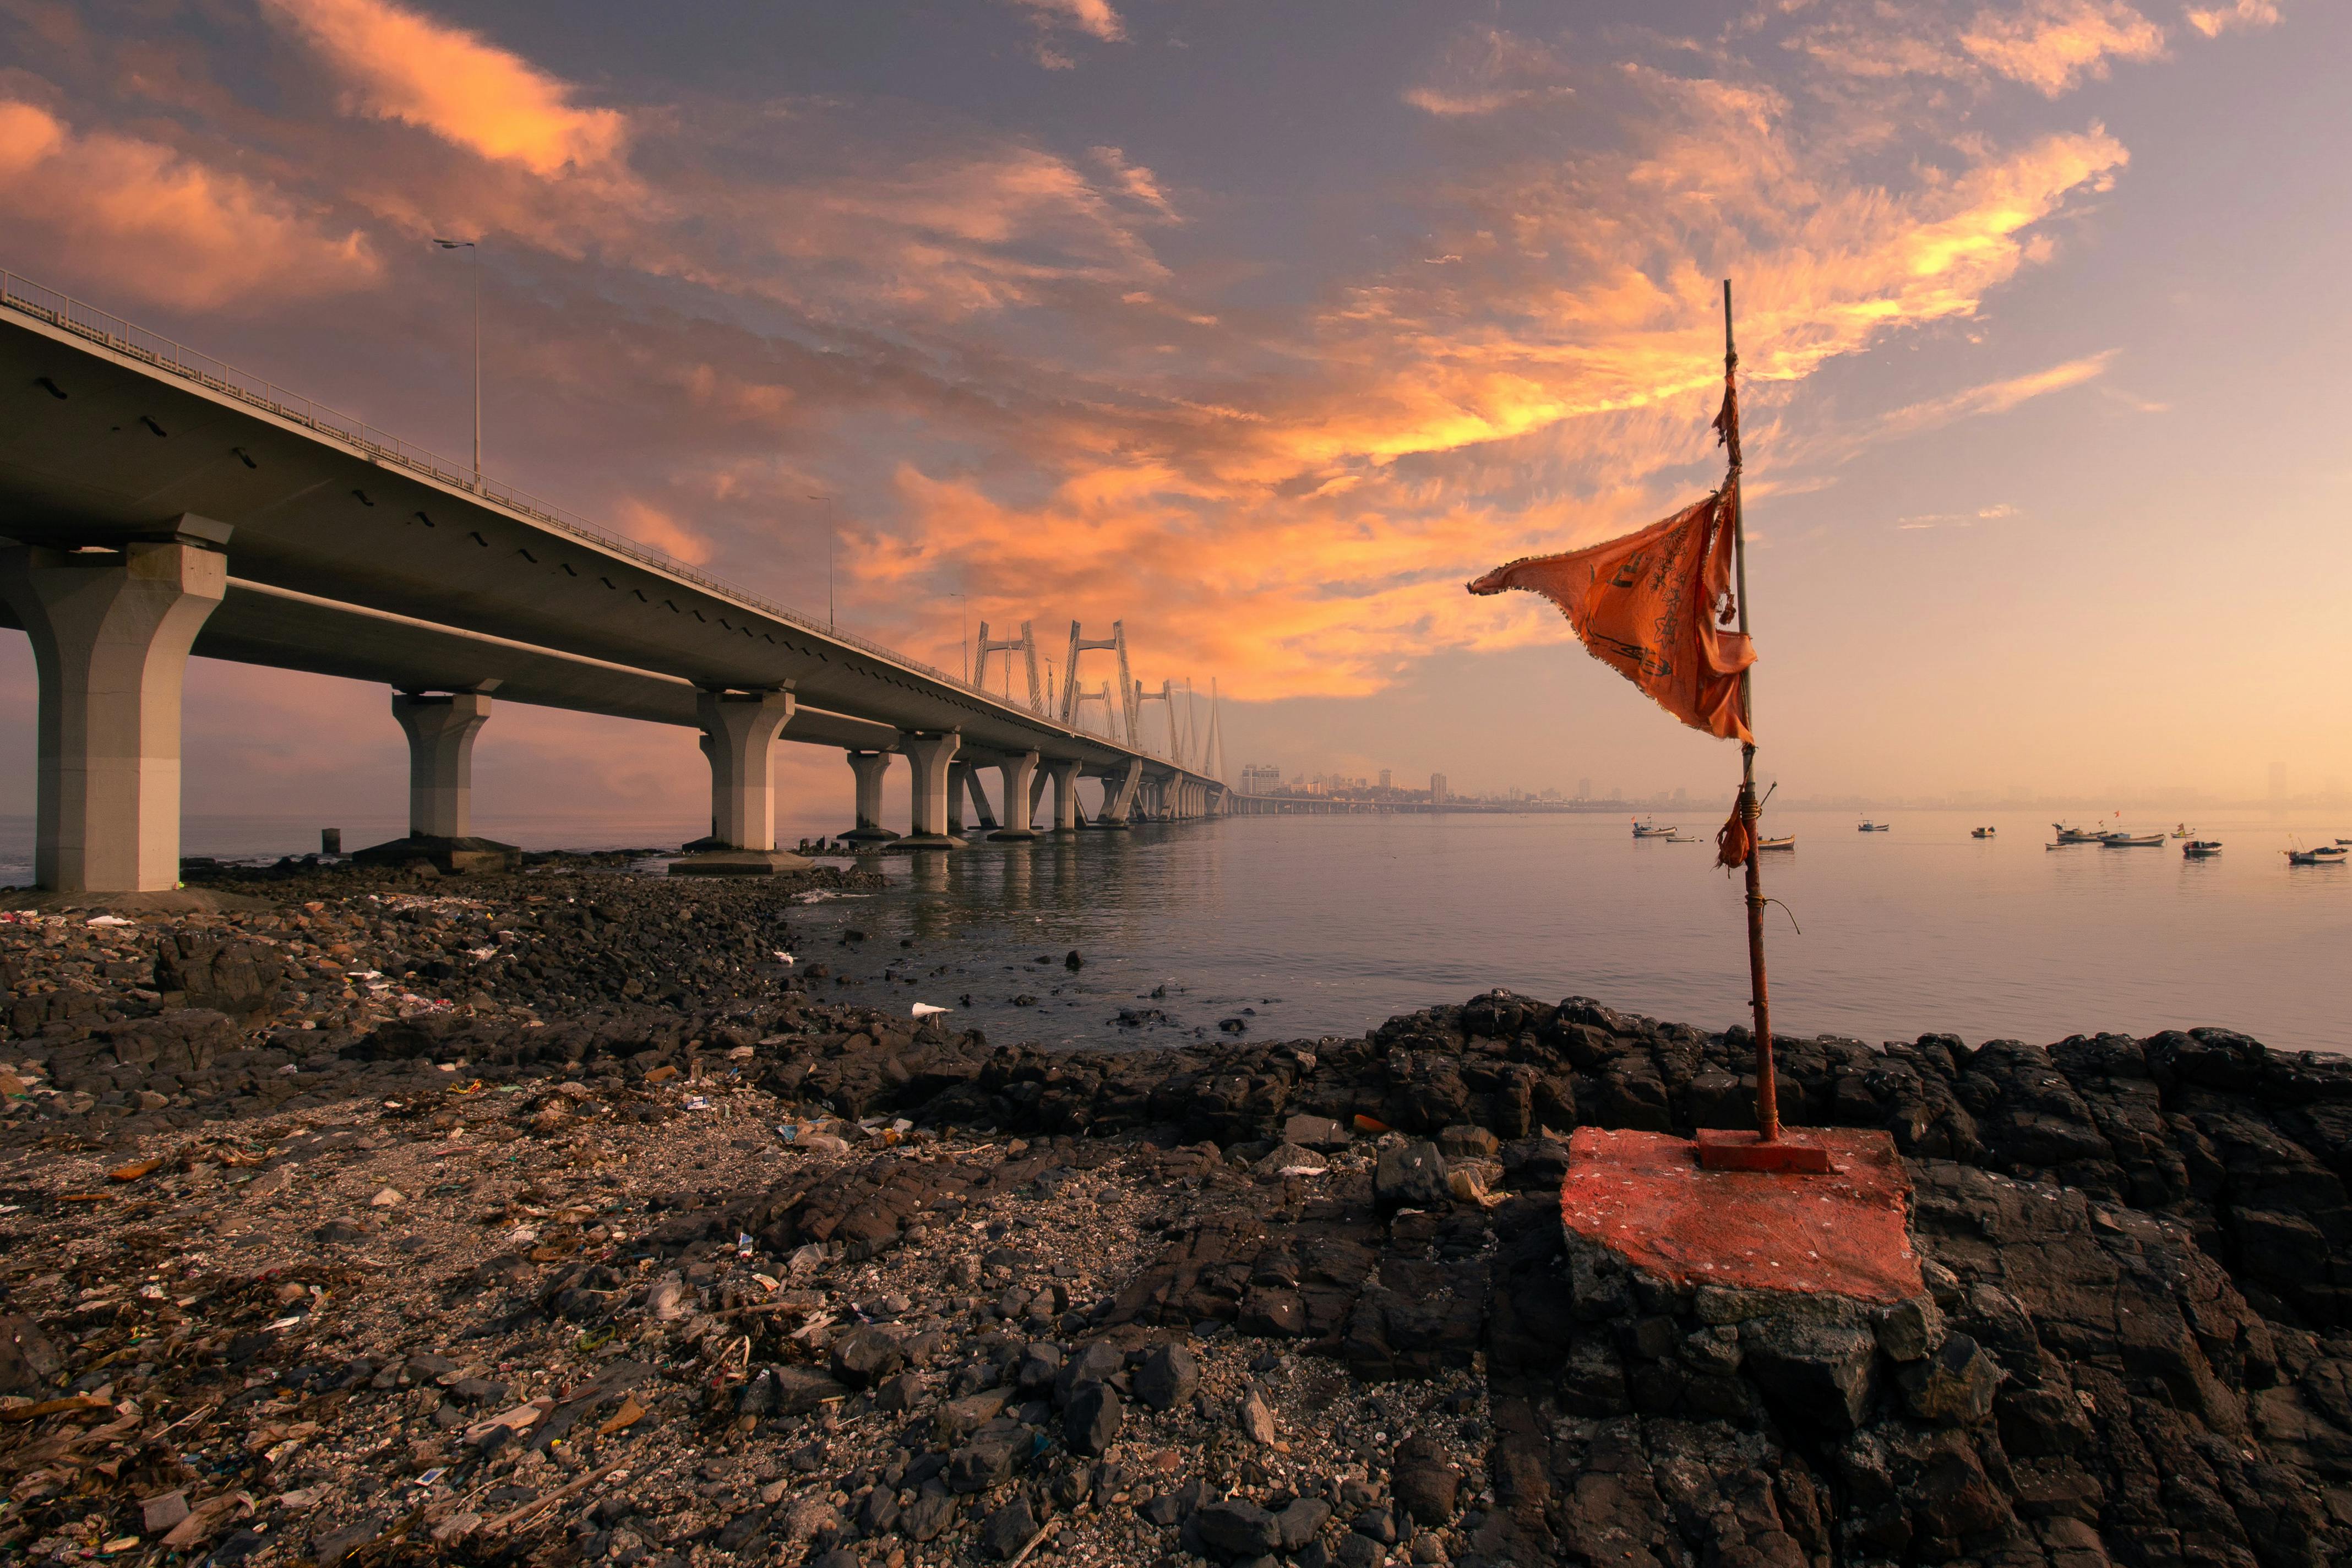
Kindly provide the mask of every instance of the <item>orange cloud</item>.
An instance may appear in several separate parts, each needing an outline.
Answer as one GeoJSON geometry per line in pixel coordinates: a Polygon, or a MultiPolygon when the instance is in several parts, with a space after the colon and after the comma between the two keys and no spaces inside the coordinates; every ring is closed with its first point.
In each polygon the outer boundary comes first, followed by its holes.
{"type": "Polygon", "coordinates": [[[1507,108],[1565,96],[1574,90],[1564,82],[1565,67],[1548,47],[1495,26],[1475,26],[1459,33],[1443,53],[1430,80],[1408,89],[1402,97],[1408,105],[1442,118],[1486,116],[1507,108]]]}
{"type": "Polygon", "coordinates": [[[1127,37],[1123,21],[1107,0],[1013,0],[1030,13],[1041,25],[1068,26],[1103,42],[1121,41],[1127,37]]]}
{"type": "Polygon", "coordinates": [[[2006,412],[2027,401],[2083,384],[2102,375],[2116,354],[2112,350],[1894,410],[1880,418],[1880,429],[1888,434],[1910,434],[1941,426],[1960,418],[2006,412]]]}
{"type": "Polygon", "coordinates": [[[543,178],[606,168],[617,163],[626,141],[628,123],[620,112],[574,105],[574,89],[480,37],[381,0],[261,0],[266,12],[296,29],[351,87],[351,107],[366,115],[409,124],[494,161],[514,163],[543,178]]]}
{"type": "Polygon", "coordinates": [[[339,293],[375,282],[381,267],[364,235],[353,229],[336,235],[326,219],[275,188],[200,163],[158,142],[104,132],[78,134],[48,110],[17,100],[0,100],[0,193],[19,226],[52,231],[75,252],[77,274],[173,306],[194,309],[339,293]]]}
{"type": "Polygon", "coordinates": [[[2037,0],[2019,11],[1981,10],[1960,38],[1961,47],[1971,56],[2005,77],[2056,98],[2086,78],[2105,78],[2110,59],[2146,61],[2160,57],[2165,43],[2163,31],[2122,0],[2037,0]]]}
{"type": "Polygon", "coordinates": [[[2215,37],[2224,31],[2236,27],[2259,28],[2276,25],[2281,18],[2277,5],[2272,0],[2235,0],[2231,5],[2207,9],[2191,8],[2185,16],[2190,26],[2207,37],[2215,37]]]}
{"type": "Polygon", "coordinates": [[[712,550],[709,540],[668,513],[634,497],[623,500],[616,520],[622,532],[691,565],[703,565],[711,559],[712,550]]]}

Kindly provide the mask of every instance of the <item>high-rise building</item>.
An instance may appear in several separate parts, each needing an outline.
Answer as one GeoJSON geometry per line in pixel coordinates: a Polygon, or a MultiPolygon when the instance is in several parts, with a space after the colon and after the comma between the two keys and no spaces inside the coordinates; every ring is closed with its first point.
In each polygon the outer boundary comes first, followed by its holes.
{"type": "Polygon", "coordinates": [[[1448,781],[1444,773],[1433,773],[1430,787],[1430,797],[1433,805],[1444,805],[1449,798],[1448,781]]]}
{"type": "Polygon", "coordinates": [[[1378,787],[1384,792],[1391,788],[1391,773],[1390,769],[1384,768],[1379,771],[1378,781],[1378,787]]]}
{"type": "Polygon", "coordinates": [[[1241,778],[1241,794],[1252,795],[1272,794],[1281,786],[1280,768],[1264,764],[1249,764],[1243,767],[1241,778]]]}
{"type": "Polygon", "coordinates": [[[1577,794],[1579,800],[1589,800],[1592,798],[1591,778],[1582,776],[1579,781],[1577,794]]]}

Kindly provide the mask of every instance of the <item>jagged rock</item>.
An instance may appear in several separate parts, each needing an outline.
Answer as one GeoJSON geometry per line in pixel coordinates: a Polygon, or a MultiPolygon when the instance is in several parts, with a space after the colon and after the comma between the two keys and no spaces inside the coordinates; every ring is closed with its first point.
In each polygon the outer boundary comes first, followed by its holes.
{"type": "Polygon", "coordinates": [[[1778,1410],[1800,1424],[1846,1431],[1860,1426],[1876,1388],[1877,1348],[1875,1336],[1864,1327],[1780,1316],[1748,1319],[1739,1331],[1746,1368],[1778,1410]]]}
{"type": "Polygon", "coordinates": [[[1273,1551],[1281,1543],[1281,1531],[1275,1516],[1255,1504],[1242,1500],[1229,1500],[1205,1504],[1192,1513],[1190,1522],[1203,1542],[1229,1557],[1246,1557],[1273,1551]]]}
{"type": "Polygon", "coordinates": [[[1198,1385],[1200,1373],[1197,1359],[1183,1345],[1167,1344],[1154,1348],[1133,1372],[1132,1383],[1136,1394],[1153,1409],[1163,1412],[1189,1400],[1198,1385]]]}
{"type": "Polygon", "coordinates": [[[1448,1207],[1452,1198],[1444,1158],[1433,1142],[1409,1142],[1381,1150],[1372,1180],[1375,1205],[1382,1214],[1404,1207],[1425,1209],[1448,1207]]]}
{"type": "Polygon", "coordinates": [[[1990,1415],[2004,1373],[1969,1335],[1956,1334],[1948,1336],[1933,1355],[1906,1364],[1895,1378],[1906,1406],[1918,1419],[1948,1426],[1970,1426],[1990,1415]]]}
{"type": "Polygon", "coordinates": [[[1092,1457],[1103,1456],[1116,1438],[1123,1420],[1123,1404],[1117,1391],[1103,1383],[1087,1383],[1072,1393],[1064,1413],[1064,1438],[1073,1452],[1092,1457]]]}

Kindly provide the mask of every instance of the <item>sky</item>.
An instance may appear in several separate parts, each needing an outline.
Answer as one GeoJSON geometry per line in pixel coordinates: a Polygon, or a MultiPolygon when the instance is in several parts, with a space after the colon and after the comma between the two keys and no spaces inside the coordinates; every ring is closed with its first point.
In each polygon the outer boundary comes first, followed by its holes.
{"type": "MultiPolygon", "coordinates": [[[[1138,678],[1217,688],[1227,762],[1504,788],[1731,789],[1737,752],[1666,721],[1531,595],[1471,598],[1463,583],[1507,559],[1593,543],[1675,510],[1716,484],[1722,278],[1733,279],[1745,395],[1759,768],[1800,795],[2195,791],[2228,798],[2344,789],[2352,730],[2341,709],[2352,470],[2339,413],[2352,321],[2337,260],[2352,243],[2349,8],[2306,0],[1785,0],[1766,6],[1102,0],[422,5],[388,0],[0,0],[0,263],[450,455],[470,442],[471,268],[479,265],[486,469],[712,572],[953,669],[969,629],[1033,621],[1046,650],[1123,620],[1138,678]]],[[[384,694],[346,683],[197,661],[186,710],[188,809],[399,808],[406,769],[384,694]]],[[[532,809],[555,774],[578,812],[690,809],[707,789],[690,734],[504,706],[481,736],[478,811],[532,809]]],[[[0,640],[0,809],[30,809],[33,695],[29,653],[0,640]]],[[[850,774],[832,754],[787,746],[786,790],[845,811],[850,774]]]]}

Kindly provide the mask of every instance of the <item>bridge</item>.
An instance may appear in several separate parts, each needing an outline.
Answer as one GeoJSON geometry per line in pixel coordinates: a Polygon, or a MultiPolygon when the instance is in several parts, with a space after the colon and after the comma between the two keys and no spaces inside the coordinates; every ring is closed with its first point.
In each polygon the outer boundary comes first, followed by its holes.
{"type": "Polygon", "coordinates": [[[1070,647],[1116,650],[1118,693],[1087,691],[1069,668],[1057,704],[1036,690],[1032,635],[1030,701],[1019,702],[743,590],[320,405],[14,275],[0,275],[0,621],[29,635],[39,679],[36,874],[41,887],[73,894],[170,889],[179,876],[181,686],[192,655],[379,683],[410,742],[411,835],[380,849],[457,868],[510,859],[511,850],[470,834],[471,752],[497,702],[528,703],[699,729],[710,770],[712,835],[688,869],[760,871],[801,863],[774,846],[773,747],[781,741],[842,749],[855,777],[856,840],[955,849],[966,796],[997,839],[1030,838],[1049,782],[1052,833],[1211,815],[1226,807],[1213,741],[1198,763],[1169,702],[1169,753],[1142,744],[1145,691],[1128,668],[1124,631],[1070,647]],[[881,823],[884,778],[894,756],[912,768],[912,819],[902,836],[881,823]],[[1090,822],[1077,795],[1081,777],[1100,780],[1101,803],[1090,822]],[[1107,734],[1078,722],[1083,698],[1101,700],[1107,734]],[[1000,824],[975,773],[999,771],[1000,824]]]}

